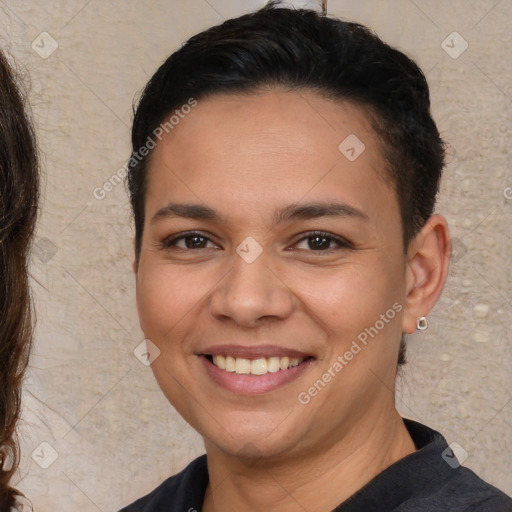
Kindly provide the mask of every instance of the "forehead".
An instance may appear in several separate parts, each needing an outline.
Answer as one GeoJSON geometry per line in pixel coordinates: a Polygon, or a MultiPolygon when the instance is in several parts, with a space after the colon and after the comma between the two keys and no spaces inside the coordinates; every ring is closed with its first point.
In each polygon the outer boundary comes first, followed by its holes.
{"type": "MultiPolygon", "coordinates": [[[[191,200],[202,202],[214,201],[218,205],[236,207],[241,204],[246,208],[271,208],[276,201],[296,202],[307,195],[309,200],[324,199],[347,199],[341,196],[352,195],[352,201],[378,206],[371,196],[379,195],[379,200],[396,201],[394,195],[384,178],[386,165],[378,140],[365,109],[350,103],[332,100],[310,92],[293,92],[274,90],[242,95],[218,95],[199,100],[197,105],[166,133],[153,151],[149,167],[148,182],[148,198],[157,202],[169,201],[169,195],[187,196],[191,200]]],[[[149,204],[149,210],[159,206],[149,204]]]]}

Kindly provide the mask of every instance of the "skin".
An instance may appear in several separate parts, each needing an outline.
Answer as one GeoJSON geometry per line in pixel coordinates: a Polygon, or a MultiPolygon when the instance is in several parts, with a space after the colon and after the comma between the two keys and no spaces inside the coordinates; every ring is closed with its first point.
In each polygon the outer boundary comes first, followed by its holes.
{"type": "Polygon", "coordinates": [[[362,107],[321,97],[312,92],[291,92],[273,89],[245,96],[220,95],[204,99],[154,149],[149,170],[141,253],[134,263],[141,330],[161,351],[151,366],[162,391],[182,416],[205,438],[210,480],[202,511],[241,511],[330,511],[387,467],[416,449],[394,405],[394,391],[400,335],[415,332],[417,318],[428,315],[442,291],[448,268],[450,239],[445,218],[434,214],[404,252],[397,197],[385,174],[386,163],[368,119],[362,107]],[[209,346],[219,344],[257,345],[265,343],[299,350],[314,357],[297,378],[268,393],[250,395],[228,391],[212,380],[198,354],[209,346]],[[352,342],[397,302],[403,307],[307,405],[298,402],[298,394],[308,390],[350,347],[352,342]],[[344,202],[363,214],[294,219],[272,226],[273,215],[286,206],[327,201],[344,202]],[[191,203],[209,206],[223,216],[223,222],[155,214],[170,203],[191,203]],[[350,133],[365,143],[365,150],[351,162],[337,148],[350,133]],[[250,235],[263,249],[254,262],[248,263],[235,250],[250,235]],[[162,243],[171,236],[190,230],[201,231],[200,240],[182,239],[167,248],[162,243]],[[350,246],[338,246],[334,239],[315,244],[316,229],[347,240],[350,246]]]}

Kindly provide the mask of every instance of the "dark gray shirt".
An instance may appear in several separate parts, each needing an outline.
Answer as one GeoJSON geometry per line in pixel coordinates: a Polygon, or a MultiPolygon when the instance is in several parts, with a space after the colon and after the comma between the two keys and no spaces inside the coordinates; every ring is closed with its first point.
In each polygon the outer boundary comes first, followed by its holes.
{"type": "MultiPolygon", "coordinates": [[[[404,419],[405,424],[416,446],[417,451],[396,462],[386,469],[339,506],[332,512],[508,512],[512,512],[512,499],[502,492],[481,479],[469,469],[459,465],[454,454],[441,434],[415,421],[404,419]]],[[[204,454],[193,461],[181,472],[165,481],[151,493],[124,508],[119,512],[200,512],[208,482],[207,460],[204,454]]]]}

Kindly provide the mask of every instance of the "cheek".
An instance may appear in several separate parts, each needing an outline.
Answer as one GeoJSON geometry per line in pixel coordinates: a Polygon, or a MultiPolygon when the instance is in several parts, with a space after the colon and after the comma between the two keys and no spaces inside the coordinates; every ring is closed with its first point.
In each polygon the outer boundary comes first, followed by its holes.
{"type": "Polygon", "coordinates": [[[398,276],[391,278],[392,270],[383,268],[382,261],[373,258],[361,263],[353,263],[337,269],[315,269],[289,278],[293,285],[289,287],[294,290],[301,301],[336,334],[342,335],[366,327],[369,322],[374,323],[400,296],[396,287],[391,285],[393,281],[399,282],[398,276]]]}
{"type": "Polygon", "coordinates": [[[171,273],[168,267],[155,263],[144,265],[140,270],[137,279],[136,293],[139,316],[147,337],[157,342],[167,333],[169,332],[190,307],[192,287],[184,285],[185,278],[178,273],[171,273]]]}
{"type": "Polygon", "coordinates": [[[137,303],[140,320],[146,338],[152,341],[161,352],[151,365],[156,380],[166,397],[180,413],[187,419],[187,401],[191,398],[184,390],[188,389],[186,384],[188,376],[187,369],[187,360],[183,344],[187,333],[193,323],[194,309],[201,300],[201,286],[194,286],[191,282],[191,273],[183,269],[172,269],[171,266],[153,261],[148,261],[140,266],[137,277],[136,290],[137,303]]]}
{"type": "Polygon", "coordinates": [[[218,278],[218,273],[205,271],[204,269],[200,272],[192,268],[157,262],[153,260],[143,264],[138,274],[136,290],[138,313],[146,336],[158,345],[164,345],[165,343],[183,336],[193,325],[211,290],[218,278]]]}
{"type": "Polygon", "coordinates": [[[327,366],[333,364],[339,356],[347,354],[342,382],[344,386],[351,385],[362,389],[369,384],[365,380],[368,374],[363,368],[372,368],[374,372],[384,377],[384,368],[393,369],[401,333],[400,304],[404,303],[401,294],[401,279],[398,266],[389,265],[381,258],[374,257],[366,261],[323,274],[316,272],[297,283],[305,303],[310,307],[310,315],[317,318],[316,323],[321,326],[327,338],[325,357],[327,366]],[[353,358],[357,364],[352,363],[353,358]]]}

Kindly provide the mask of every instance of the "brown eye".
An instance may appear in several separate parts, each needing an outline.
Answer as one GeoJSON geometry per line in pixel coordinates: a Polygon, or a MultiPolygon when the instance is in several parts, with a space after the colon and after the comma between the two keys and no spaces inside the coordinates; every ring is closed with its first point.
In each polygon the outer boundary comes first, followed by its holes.
{"type": "Polygon", "coordinates": [[[200,236],[190,236],[186,237],[182,237],[185,242],[186,248],[191,249],[200,248],[204,248],[205,241],[208,240],[204,237],[200,236]]]}
{"type": "MultiPolygon", "coordinates": [[[[323,252],[327,252],[338,249],[348,248],[352,248],[351,244],[345,240],[337,236],[324,232],[313,232],[299,240],[299,244],[306,241],[307,245],[306,249],[310,251],[323,252]],[[333,242],[338,247],[332,247],[333,242]]],[[[304,250],[304,247],[300,248],[304,250]]]]}
{"type": "Polygon", "coordinates": [[[312,237],[307,238],[309,242],[308,244],[310,248],[314,250],[323,249],[329,249],[332,240],[328,237],[320,236],[316,236],[312,237]]]}
{"type": "Polygon", "coordinates": [[[199,232],[189,232],[187,233],[182,233],[178,235],[174,235],[165,239],[162,243],[162,248],[168,248],[175,247],[179,249],[187,250],[200,249],[206,249],[209,241],[213,244],[210,239],[203,234],[199,232]]]}

